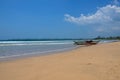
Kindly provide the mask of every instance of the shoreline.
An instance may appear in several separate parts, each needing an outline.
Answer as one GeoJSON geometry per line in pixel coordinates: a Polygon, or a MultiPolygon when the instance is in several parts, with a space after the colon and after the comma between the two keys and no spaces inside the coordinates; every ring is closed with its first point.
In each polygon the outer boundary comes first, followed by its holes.
{"type": "MultiPolygon", "coordinates": [[[[11,60],[23,58],[29,57],[40,56],[52,54],[59,53],[71,50],[76,49],[76,48],[85,46],[86,48],[86,45],[77,45],[75,46],[66,48],[58,49],[48,50],[44,51],[40,51],[28,52],[22,53],[22,54],[18,52],[19,54],[10,55],[6,56],[8,55],[4,56],[0,56],[0,62],[3,61],[4,61],[8,60],[6,61],[11,60]]],[[[112,41],[104,41],[106,42],[99,41],[101,42],[96,45],[102,44],[114,42],[116,40],[112,41]]],[[[16,43],[16,42],[15,41],[15,43],[16,43]]],[[[73,43],[73,45],[74,45],[74,44],[73,43]]]]}
{"type": "Polygon", "coordinates": [[[79,80],[119,80],[120,78],[120,42],[113,42],[111,43],[101,44],[85,47],[78,48],[70,51],[60,52],[58,55],[58,53],[50,55],[40,56],[30,57],[22,59],[15,60],[6,62],[0,62],[0,79],[3,80],[74,80],[72,79],[79,80]]]}
{"type": "Polygon", "coordinates": [[[39,52],[41,51],[37,52],[32,52],[28,54],[28,53],[23,54],[19,55],[3,56],[0,56],[0,62],[4,62],[9,61],[7,62],[15,60],[23,59],[31,57],[44,56],[48,56],[53,54],[57,54],[61,53],[66,52],[77,49],[77,48],[84,47],[81,45],[77,46],[68,48],[59,49],[47,51],[39,52]]]}

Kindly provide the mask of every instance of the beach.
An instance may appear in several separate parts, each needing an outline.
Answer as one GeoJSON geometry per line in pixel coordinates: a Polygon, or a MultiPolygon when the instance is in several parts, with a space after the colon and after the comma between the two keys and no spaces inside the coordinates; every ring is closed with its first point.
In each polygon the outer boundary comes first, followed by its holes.
{"type": "Polygon", "coordinates": [[[107,43],[95,45],[90,46],[82,47],[72,50],[63,52],[59,52],[55,54],[40,56],[28,57],[26,58],[0,62],[0,80],[120,80],[120,42],[114,42],[110,43],[107,43]]]}

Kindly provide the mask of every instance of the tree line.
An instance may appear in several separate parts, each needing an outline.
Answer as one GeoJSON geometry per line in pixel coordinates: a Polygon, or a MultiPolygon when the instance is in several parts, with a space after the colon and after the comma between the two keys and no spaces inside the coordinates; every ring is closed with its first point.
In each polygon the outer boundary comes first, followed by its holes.
{"type": "Polygon", "coordinates": [[[120,40],[120,36],[115,36],[103,37],[99,36],[94,39],[101,39],[114,40],[115,39],[120,40]]]}

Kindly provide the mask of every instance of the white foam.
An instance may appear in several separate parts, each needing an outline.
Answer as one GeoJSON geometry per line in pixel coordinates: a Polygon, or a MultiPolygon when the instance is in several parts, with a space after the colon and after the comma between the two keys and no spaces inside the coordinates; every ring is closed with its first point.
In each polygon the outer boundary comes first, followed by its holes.
{"type": "Polygon", "coordinates": [[[15,46],[28,45],[51,45],[64,44],[73,44],[73,42],[71,41],[0,41],[0,46],[15,46]]]}

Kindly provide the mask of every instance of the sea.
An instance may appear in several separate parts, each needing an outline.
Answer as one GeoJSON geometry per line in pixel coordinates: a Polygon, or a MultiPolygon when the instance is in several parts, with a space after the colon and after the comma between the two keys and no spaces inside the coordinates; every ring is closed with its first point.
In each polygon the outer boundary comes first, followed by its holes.
{"type": "Polygon", "coordinates": [[[55,40],[51,41],[0,41],[0,60],[6,59],[9,58],[23,57],[26,56],[41,55],[51,54],[52,53],[64,51],[70,50],[75,48],[78,47],[74,45],[73,40],[55,40]]]}
{"type": "MultiPolygon", "coordinates": [[[[47,41],[0,41],[0,61],[3,60],[17,58],[26,57],[31,56],[44,55],[52,54],[58,52],[66,51],[74,49],[78,47],[82,47],[80,46],[78,46],[74,45],[74,44],[73,40],[49,40],[47,41]]],[[[114,41],[108,40],[102,40],[98,43],[102,44],[100,43],[105,43],[112,42],[114,41]]],[[[80,40],[83,41],[85,40],[80,40]]]]}

